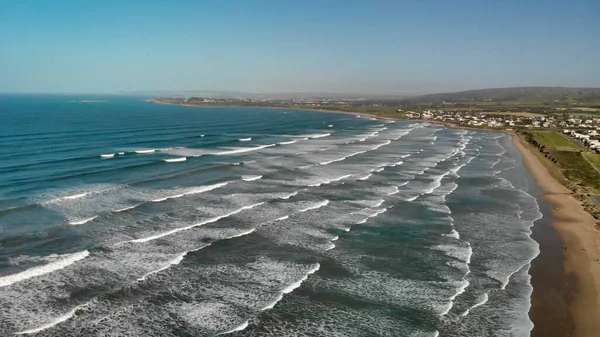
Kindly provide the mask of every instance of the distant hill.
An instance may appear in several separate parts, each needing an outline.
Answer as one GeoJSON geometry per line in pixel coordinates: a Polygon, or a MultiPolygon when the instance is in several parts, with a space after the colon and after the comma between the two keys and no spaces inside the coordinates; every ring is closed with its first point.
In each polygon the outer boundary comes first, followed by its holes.
{"type": "Polygon", "coordinates": [[[516,102],[539,103],[593,103],[595,104],[600,102],[600,88],[579,88],[557,87],[515,87],[513,88],[501,88],[474,90],[450,93],[444,93],[430,94],[404,99],[408,102],[450,102],[457,103],[480,102],[516,102]]]}

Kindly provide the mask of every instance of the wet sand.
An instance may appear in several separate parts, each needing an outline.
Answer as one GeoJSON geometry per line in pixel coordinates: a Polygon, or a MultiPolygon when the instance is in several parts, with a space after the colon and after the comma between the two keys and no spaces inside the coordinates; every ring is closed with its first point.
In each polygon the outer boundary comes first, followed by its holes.
{"type": "Polygon", "coordinates": [[[556,249],[558,242],[550,237],[544,237],[543,228],[535,228],[534,234],[540,239],[541,256],[532,265],[532,280],[534,291],[530,316],[535,325],[532,336],[568,336],[587,337],[598,336],[600,332],[600,300],[597,293],[600,288],[600,248],[600,231],[595,228],[596,220],[586,212],[580,202],[572,196],[572,191],[563,186],[552,177],[540,161],[542,159],[524,146],[516,135],[513,135],[513,142],[523,155],[523,162],[543,192],[541,197],[551,205],[550,213],[554,218],[551,225],[560,236],[560,245],[561,259],[556,249]],[[573,331],[569,332],[569,325],[572,325],[573,331]],[[561,268],[565,272],[561,278],[561,268]],[[561,267],[560,260],[564,262],[561,267]]]}

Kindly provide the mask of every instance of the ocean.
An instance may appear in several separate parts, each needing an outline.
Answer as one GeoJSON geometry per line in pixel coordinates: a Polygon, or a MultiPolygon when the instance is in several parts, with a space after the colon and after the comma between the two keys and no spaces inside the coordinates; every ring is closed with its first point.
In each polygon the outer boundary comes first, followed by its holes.
{"type": "Polygon", "coordinates": [[[433,124],[383,120],[360,115],[238,107],[201,108],[154,104],[132,96],[0,95],[0,307],[0,335],[27,334],[42,336],[528,336],[533,326],[528,316],[532,289],[528,271],[532,260],[539,252],[537,243],[530,238],[532,224],[543,216],[531,190],[533,184],[510,137],[502,133],[448,128],[433,124]]]}

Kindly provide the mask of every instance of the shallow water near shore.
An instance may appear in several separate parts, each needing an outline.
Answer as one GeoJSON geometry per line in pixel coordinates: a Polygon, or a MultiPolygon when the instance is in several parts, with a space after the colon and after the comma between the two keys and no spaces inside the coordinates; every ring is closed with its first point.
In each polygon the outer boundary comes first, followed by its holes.
{"type": "Polygon", "coordinates": [[[530,238],[532,224],[541,217],[537,201],[530,193],[531,181],[509,136],[500,133],[446,128],[425,123],[391,122],[362,116],[279,109],[231,108],[200,108],[153,104],[136,97],[118,96],[100,97],[106,102],[78,104],[79,97],[4,95],[0,97],[0,273],[0,334],[24,333],[39,336],[215,336],[292,336],[296,335],[361,336],[528,336],[533,327],[528,315],[532,290],[529,273],[530,262],[539,252],[537,243],[530,238]]]}

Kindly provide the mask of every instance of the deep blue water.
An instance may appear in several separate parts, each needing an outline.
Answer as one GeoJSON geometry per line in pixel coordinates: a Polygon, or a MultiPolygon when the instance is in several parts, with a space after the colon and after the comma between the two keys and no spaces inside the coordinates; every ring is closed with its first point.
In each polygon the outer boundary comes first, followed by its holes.
{"type": "Polygon", "coordinates": [[[198,108],[151,104],[139,97],[104,96],[0,95],[0,307],[0,336],[20,332],[44,336],[212,336],[225,333],[236,336],[528,336],[532,326],[527,315],[530,304],[529,263],[538,252],[537,245],[529,236],[532,223],[541,216],[536,200],[528,193],[530,178],[508,136],[499,133],[450,129],[423,123],[393,122],[352,115],[278,109],[232,108],[198,108]],[[101,100],[105,102],[84,103],[80,100],[101,100]]]}

